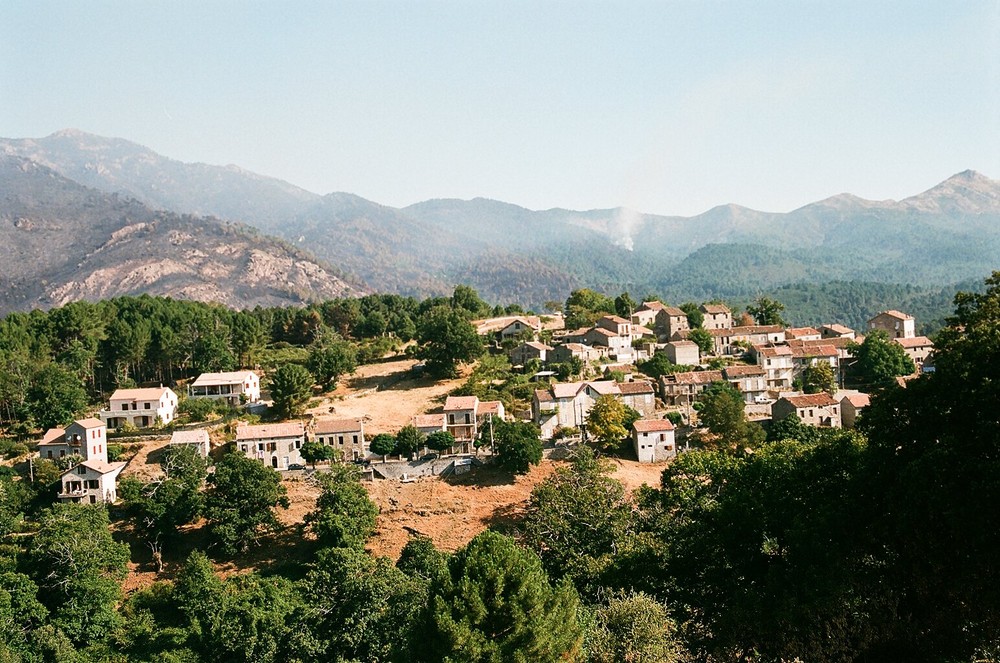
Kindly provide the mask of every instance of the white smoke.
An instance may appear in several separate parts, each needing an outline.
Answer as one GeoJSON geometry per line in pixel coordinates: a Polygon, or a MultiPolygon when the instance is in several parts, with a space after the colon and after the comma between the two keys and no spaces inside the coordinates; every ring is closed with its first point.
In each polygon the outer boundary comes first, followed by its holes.
{"type": "Polygon", "coordinates": [[[610,230],[614,239],[614,244],[623,247],[629,251],[634,251],[634,243],[633,234],[640,224],[642,214],[629,208],[621,207],[617,211],[610,230]]]}

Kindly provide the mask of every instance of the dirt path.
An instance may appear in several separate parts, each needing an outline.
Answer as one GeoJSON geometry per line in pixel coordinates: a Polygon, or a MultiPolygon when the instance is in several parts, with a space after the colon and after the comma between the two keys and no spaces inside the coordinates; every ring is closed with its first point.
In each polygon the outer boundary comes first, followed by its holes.
{"type": "Polygon", "coordinates": [[[410,422],[415,415],[422,414],[441,407],[447,394],[462,384],[466,373],[456,379],[439,381],[423,377],[414,377],[411,371],[417,361],[410,359],[361,366],[352,376],[343,380],[335,391],[324,396],[320,403],[306,412],[319,417],[350,418],[364,418],[366,422],[366,433],[395,432],[410,422]]]}

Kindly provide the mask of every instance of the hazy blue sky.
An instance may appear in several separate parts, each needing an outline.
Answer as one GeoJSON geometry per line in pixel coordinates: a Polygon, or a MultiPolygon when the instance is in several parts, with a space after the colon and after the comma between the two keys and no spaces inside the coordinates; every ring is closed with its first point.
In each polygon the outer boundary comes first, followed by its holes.
{"type": "Polygon", "coordinates": [[[139,2],[4,0],[0,5],[0,136],[36,138],[67,127],[134,140],[174,159],[241,166],[322,193],[345,190],[396,207],[433,197],[491,197],[537,209],[627,206],[650,212],[693,214],[727,201],[776,212],[844,191],[876,199],[906,197],[968,167],[1000,179],[1000,0],[919,2],[551,2],[139,2]]]}

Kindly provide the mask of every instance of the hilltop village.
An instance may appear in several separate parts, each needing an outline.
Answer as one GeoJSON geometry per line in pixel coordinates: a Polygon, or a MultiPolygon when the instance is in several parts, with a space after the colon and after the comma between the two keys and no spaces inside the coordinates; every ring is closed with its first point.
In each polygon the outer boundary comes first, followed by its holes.
{"type": "MultiPolygon", "coordinates": [[[[487,362],[509,362],[508,370],[530,383],[530,402],[504,397],[484,401],[460,387],[438,404],[439,396],[397,410],[392,424],[374,423],[364,407],[386,383],[350,396],[352,417],[335,417],[337,406],[314,406],[292,419],[275,419],[266,376],[253,369],[198,374],[193,380],[166,386],[115,389],[104,408],[66,426],[48,429],[37,443],[37,458],[56,461],[63,469],[58,500],[88,503],[114,503],[118,498],[117,481],[128,462],[109,460],[109,431],[120,440],[132,434],[147,440],[169,432],[169,447],[190,447],[207,459],[215,447],[228,446],[278,472],[310,472],[336,462],[354,463],[368,480],[411,480],[417,477],[466,472],[490,460],[496,451],[496,429],[505,422],[520,421],[535,425],[541,448],[551,451],[590,442],[607,452],[644,463],[664,463],[686,449],[711,445],[714,432],[700,414],[708,395],[735,394],[746,420],[771,427],[780,422],[823,428],[852,428],[868,403],[872,368],[858,365],[860,351],[867,356],[894,351],[899,384],[922,371],[933,371],[933,342],[917,334],[914,317],[892,309],[874,314],[863,333],[836,323],[794,328],[781,325],[777,302],[764,301],[757,314],[775,320],[755,320],[750,312],[736,314],[722,302],[684,309],[646,300],[627,316],[604,314],[585,327],[566,329],[564,313],[504,315],[468,321],[487,350],[487,362]],[[232,423],[221,436],[217,427],[181,422],[181,401],[225,404],[232,423]],[[620,403],[620,420],[609,422],[593,415],[595,404],[620,403]],[[623,427],[617,438],[602,431],[608,425],[623,427]]],[[[404,366],[408,375],[418,375],[425,366],[412,360],[404,366]]]]}

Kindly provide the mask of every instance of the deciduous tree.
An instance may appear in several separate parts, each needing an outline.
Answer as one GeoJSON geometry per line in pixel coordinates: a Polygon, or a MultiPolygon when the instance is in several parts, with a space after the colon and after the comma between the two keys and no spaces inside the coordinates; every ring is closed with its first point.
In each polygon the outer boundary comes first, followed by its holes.
{"type": "Polygon", "coordinates": [[[257,545],[263,536],[282,527],[274,510],[279,507],[288,508],[289,503],[278,473],[256,460],[249,459],[236,451],[227,454],[216,464],[214,473],[208,478],[208,488],[205,514],[209,521],[209,528],[216,542],[226,554],[233,554],[257,545]]]}

